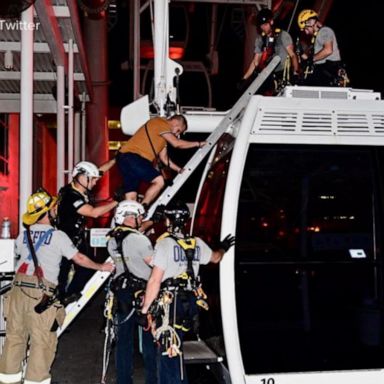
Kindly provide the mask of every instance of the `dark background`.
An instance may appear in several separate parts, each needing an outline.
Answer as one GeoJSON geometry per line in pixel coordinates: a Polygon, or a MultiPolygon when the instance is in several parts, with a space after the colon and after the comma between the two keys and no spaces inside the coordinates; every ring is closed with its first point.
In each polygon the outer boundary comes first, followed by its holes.
{"type": "MultiPolygon", "coordinates": [[[[384,78],[382,62],[379,58],[382,53],[384,42],[382,11],[382,2],[377,0],[369,0],[359,3],[353,3],[348,1],[334,0],[324,24],[335,30],[341,53],[351,81],[350,86],[354,88],[361,88],[384,92],[384,78]]],[[[218,34],[217,49],[219,53],[219,73],[211,77],[213,96],[213,107],[219,110],[229,109],[239,96],[235,86],[244,72],[244,19],[243,6],[237,5],[219,4],[218,9],[218,34]]],[[[110,89],[110,106],[120,108],[132,101],[132,69],[129,60],[129,21],[127,0],[118,2],[118,15],[110,25],[109,38],[109,64],[111,84],[110,89]],[[129,62],[129,70],[121,70],[122,62],[129,62]]],[[[170,2],[170,33],[174,40],[184,40],[188,22],[189,34],[184,60],[201,61],[209,68],[209,63],[206,56],[209,50],[209,19],[212,5],[203,3],[188,3],[170,2]]],[[[207,106],[207,86],[201,74],[186,73],[181,76],[180,84],[181,105],[207,106]]],[[[148,10],[141,15],[142,31],[142,39],[150,40],[151,36],[148,10]]],[[[311,8],[313,1],[301,0],[297,8],[296,15],[304,8],[311,8]]],[[[295,16],[290,33],[295,41],[299,33],[295,16]]],[[[283,19],[277,21],[276,25],[286,29],[292,13],[283,19]]],[[[149,60],[142,59],[142,68],[149,60]]],[[[145,90],[149,91],[150,80],[145,90]]]]}

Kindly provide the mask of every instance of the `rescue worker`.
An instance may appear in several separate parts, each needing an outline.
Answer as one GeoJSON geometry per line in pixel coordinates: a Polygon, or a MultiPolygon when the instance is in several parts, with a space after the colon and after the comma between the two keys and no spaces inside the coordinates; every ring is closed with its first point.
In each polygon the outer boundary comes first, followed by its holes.
{"type": "Polygon", "coordinates": [[[343,65],[341,61],[341,57],[335,33],[331,28],[324,26],[319,20],[318,13],[310,9],[303,9],[298,16],[298,25],[301,31],[311,38],[309,46],[306,53],[301,53],[301,58],[303,65],[304,80],[303,84],[307,85],[322,86],[346,86],[349,81],[343,65]]]}
{"type": "Polygon", "coordinates": [[[187,119],[182,115],[173,115],[167,119],[160,117],[153,118],[137,130],[135,134],[122,146],[116,158],[117,164],[123,178],[125,197],[128,200],[137,200],[137,194],[140,182],[144,181],[150,184],[141,202],[146,209],[159,194],[165,184],[165,178],[162,170],[165,166],[178,173],[182,172],[182,168],[173,162],[168,156],[167,145],[180,149],[200,148],[206,143],[203,141],[187,141],[179,138],[187,129],[187,119]]]}
{"type": "Polygon", "coordinates": [[[295,51],[293,41],[289,33],[279,28],[274,27],[273,13],[270,9],[264,8],[259,11],[256,17],[256,26],[260,32],[256,38],[255,43],[254,56],[247,70],[244,75],[240,87],[245,88],[245,85],[249,83],[248,79],[253,78],[264,68],[275,55],[280,56],[281,60],[275,69],[271,77],[268,78],[258,92],[268,94],[276,94],[281,88],[290,83],[296,82],[299,72],[299,65],[295,51]]]}
{"type": "MultiPolygon", "coordinates": [[[[112,284],[114,292],[117,298],[117,336],[115,362],[117,374],[116,379],[117,384],[133,384],[134,349],[134,336],[138,327],[136,320],[137,316],[133,303],[142,304],[139,299],[142,299],[151,270],[150,264],[153,256],[153,248],[149,239],[139,231],[145,212],[144,208],[140,203],[130,200],[123,200],[117,207],[114,217],[115,227],[110,233],[110,239],[108,243],[108,250],[116,265],[116,274],[112,284]]],[[[153,337],[149,330],[142,330],[142,348],[144,361],[146,384],[157,384],[156,365],[156,349],[153,337]]]]}
{"type": "Polygon", "coordinates": [[[168,205],[164,211],[168,232],[161,236],[156,244],[153,262],[153,269],[147,285],[143,306],[141,312],[141,321],[145,324],[148,312],[151,306],[151,313],[155,320],[153,333],[159,345],[158,371],[160,384],[175,384],[188,382],[184,372],[184,366],[182,358],[182,347],[183,333],[193,327],[198,315],[198,306],[207,309],[206,298],[199,281],[199,264],[219,263],[225,252],[235,243],[235,238],[229,234],[224,240],[220,242],[218,249],[214,251],[199,237],[192,237],[187,234],[186,226],[190,216],[189,210],[185,203],[178,201],[168,205]]]}
{"type": "MultiPolygon", "coordinates": [[[[90,202],[90,193],[104,172],[108,170],[108,166],[101,169],[91,162],[85,161],[78,162],[72,171],[72,181],[59,190],[59,194],[57,223],[57,227],[68,235],[76,246],[83,253],[89,255],[88,247],[86,237],[86,222],[87,218],[97,218],[107,213],[117,206],[118,202],[113,200],[103,205],[95,206],[90,202]]],[[[64,304],[77,300],[80,296],[81,291],[91,276],[93,272],[76,265],[74,265],[75,272],[69,286],[68,283],[68,277],[72,264],[71,260],[63,259],[60,271],[58,287],[60,298],[64,304]]]]}
{"type": "Polygon", "coordinates": [[[17,238],[15,244],[15,254],[20,258],[16,266],[16,274],[13,281],[13,288],[4,295],[4,316],[7,320],[6,337],[2,355],[0,361],[0,384],[20,383],[22,379],[22,364],[26,356],[26,351],[29,343],[29,353],[25,371],[24,384],[47,384],[51,383],[50,369],[55,355],[57,343],[57,327],[63,324],[65,314],[64,307],[56,300],[55,291],[58,279],[60,261],[64,257],[84,267],[96,270],[113,272],[114,268],[112,263],[97,264],[78,251],[69,237],[63,232],[54,228],[55,208],[57,199],[41,188],[33,194],[27,200],[27,210],[21,218],[26,229],[17,238]]]}

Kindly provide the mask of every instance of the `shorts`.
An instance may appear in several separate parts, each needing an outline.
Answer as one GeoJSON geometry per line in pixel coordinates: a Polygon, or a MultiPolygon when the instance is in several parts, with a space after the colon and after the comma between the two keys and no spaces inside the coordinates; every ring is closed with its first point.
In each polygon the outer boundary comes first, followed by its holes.
{"type": "Polygon", "coordinates": [[[155,169],[151,162],[137,154],[127,152],[129,153],[119,153],[116,159],[117,161],[117,165],[123,177],[124,192],[137,192],[139,186],[141,181],[150,182],[157,177],[161,175],[159,171],[155,169]]]}

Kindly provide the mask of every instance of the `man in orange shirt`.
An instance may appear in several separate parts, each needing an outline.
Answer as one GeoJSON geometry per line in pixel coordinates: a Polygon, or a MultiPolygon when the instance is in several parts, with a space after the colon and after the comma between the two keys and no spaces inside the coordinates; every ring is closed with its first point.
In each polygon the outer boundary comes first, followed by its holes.
{"type": "Polygon", "coordinates": [[[176,172],[180,173],[183,169],[170,160],[168,156],[167,149],[168,144],[175,148],[184,149],[201,148],[206,142],[190,141],[183,140],[179,138],[187,129],[187,121],[183,115],[173,115],[167,119],[160,117],[156,117],[151,119],[136,131],[134,135],[121,147],[116,159],[118,167],[123,177],[124,185],[125,198],[131,200],[137,200],[137,192],[140,182],[143,181],[150,183],[142,201],[142,205],[148,207],[157,196],[165,184],[164,178],[160,171],[154,166],[155,162],[160,168],[163,164],[176,172]]]}

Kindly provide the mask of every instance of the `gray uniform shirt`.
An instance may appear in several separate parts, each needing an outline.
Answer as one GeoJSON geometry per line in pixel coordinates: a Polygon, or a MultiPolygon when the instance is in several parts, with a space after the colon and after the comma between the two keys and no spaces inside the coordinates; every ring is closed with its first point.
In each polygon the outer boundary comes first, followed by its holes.
{"type": "Polygon", "coordinates": [[[316,65],[325,63],[327,60],[332,61],[340,61],[341,59],[337,41],[334,31],[331,28],[323,26],[319,31],[316,37],[314,48],[314,54],[318,53],[319,51],[323,49],[325,43],[332,41],[333,47],[333,51],[331,55],[322,60],[316,61],[314,64],[316,65]]]}
{"type": "MultiPolygon", "coordinates": [[[[144,258],[153,255],[153,248],[149,239],[143,234],[135,231],[126,236],[123,241],[122,246],[123,251],[129,272],[139,278],[147,280],[151,273],[151,267],[145,263],[144,258]]],[[[115,238],[111,238],[108,242],[108,251],[115,263],[116,267],[116,271],[115,276],[118,276],[125,271],[121,256],[117,249],[115,238]]]]}
{"type": "MultiPolygon", "coordinates": [[[[68,259],[72,259],[78,252],[78,251],[67,234],[59,230],[53,230],[45,239],[37,250],[36,253],[39,265],[42,268],[45,279],[54,284],[58,284],[58,276],[62,257],[66,257],[68,259]]],[[[15,255],[20,258],[16,266],[16,271],[28,275],[33,275],[35,268],[33,260],[28,247],[26,230],[17,237],[15,244],[15,255]]],[[[43,224],[35,224],[30,227],[32,241],[35,247],[39,240],[49,230],[53,228],[49,225],[43,224]]]]}
{"type": "MultiPolygon", "coordinates": [[[[162,282],[166,280],[166,279],[176,277],[187,270],[187,259],[184,251],[179,244],[177,244],[175,240],[167,236],[166,238],[159,240],[155,247],[153,265],[158,267],[164,271],[162,282]]],[[[200,238],[196,237],[196,245],[193,263],[192,263],[195,276],[198,276],[200,263],[204,265],[210,262],[212,251],[210,247],[200,238]]]]}
{"type": "MultiPolygon", "coordinates": [[[[282,71],[284,68],[285,60],[287,59],[288,53],[286,47],[293,44],[293,41],[289,33],[283,30],[281,30],[275,42],[274,48],[275,54],[279,56],[281,60],[278,66],[276,67],[275,71],[282,71]]],[[[254,53],[259,53],[260,55],[263,51],[263,38],[261,35],[257,35],[255,42],[255,46],[254,53]]]]}

